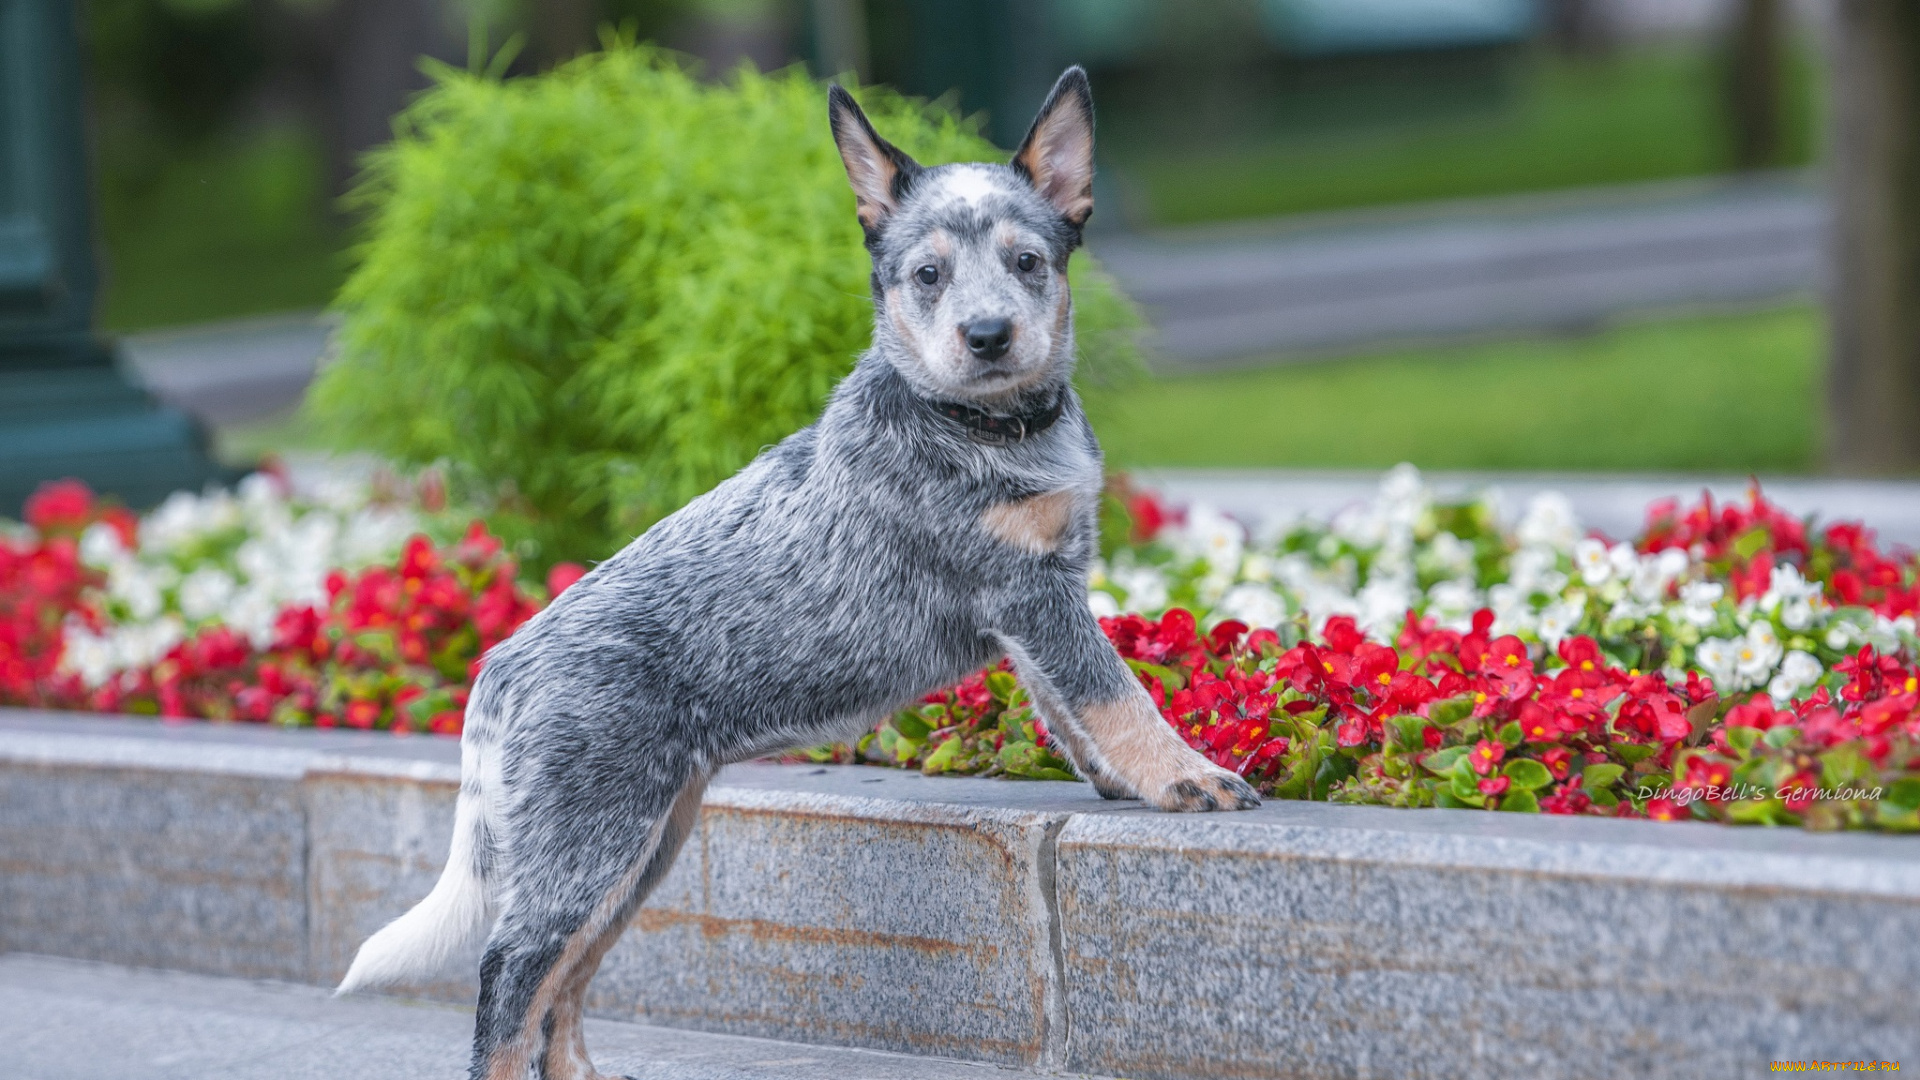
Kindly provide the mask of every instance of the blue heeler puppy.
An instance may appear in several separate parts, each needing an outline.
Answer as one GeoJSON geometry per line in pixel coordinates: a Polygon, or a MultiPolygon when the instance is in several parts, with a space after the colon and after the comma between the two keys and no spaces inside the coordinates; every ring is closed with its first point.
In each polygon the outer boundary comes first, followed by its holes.
{"type": "Polygon", "coordinates": [[[1070,384],[1074,347],[1067,265],[1092,208],[1093,120],[1087,77],[1075,67],[1060,78],[1011,163],[922,167],[878,135],[848,93],[835,86],[828,109],[873,263],[874,345],[836,389],[822,417],[601,564],[490,654],[469,703],[454,838],[445,874],[423,902],[365,942],[340,988],[344,991],[427,976],[485,937],[471,1074],[473,1080],[597,1078],[581,1040],[581,999],[604,954],[669,867],[696,818],[704,787],[719,766],[799,745],[852,739],[890,713],[1007,655],[1062,751],[1100,793],[1178,811],[1248,808],[1259,802],[1250,785],[1191,751],[1169,727],[1099,629],[1085,598],[1102,474],[1100,449],[1070,384]]]}

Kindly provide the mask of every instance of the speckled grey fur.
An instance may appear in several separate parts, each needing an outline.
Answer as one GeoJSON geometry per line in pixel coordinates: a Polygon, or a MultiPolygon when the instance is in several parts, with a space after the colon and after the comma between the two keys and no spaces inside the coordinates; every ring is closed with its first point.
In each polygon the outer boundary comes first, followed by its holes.
{"type": "Polygon", "coordinates": [[[704,783],[718,766],[794,746],[853,738],[892,711],[1009,653],[1073,763],[1108,795],[1141,795],[1168,809],[1224,809],[1258,802],[1246,784],[1167,739],[1168,771],[1113,764],[1079,716],[1087,706],[1145,697],[1090,615],[1084,594],[1101,479],[1101,451],[1070,384],[1073,346],[1066,268],[1091,205],[1092,115],[1085,76],[1076,67],[1061,78],[1014,163],[921,168],[877,136],[849,97],[835,87],[829,117],[856,191],[874,269],[874,346],[837,388],[818,423],[793,435],[597,567],[489,655],[469,706],[455,862],[466,852],[494,922],[484,955],[472,1077],[498,1077],[530,1067],[547,1080],[592,1076],[556,983],[590,978],[599,956],[580,944],[617,934],[683,842],[704,783]],[[928,402],[957,402],[1006,416],[1065,397],[1058,422],[1011,445],[984,445],[928,402]],[[1023,547],[982,525],[990,509],[1059,492],[1059,530],[1023,547]],[[1004,355],[986,357],[968,347],[967,327],[988,319],[1008,319],[1012,336],[1004,355]]]}

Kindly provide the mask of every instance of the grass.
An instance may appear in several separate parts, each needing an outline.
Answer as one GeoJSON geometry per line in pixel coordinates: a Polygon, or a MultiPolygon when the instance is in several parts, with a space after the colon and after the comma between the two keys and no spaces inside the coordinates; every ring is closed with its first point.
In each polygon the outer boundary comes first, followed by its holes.
{"type": "Polygon", "coordinates": [[[105,251],[101,323],[108,330],[125,331],[327,305],[344,277],[343,235],[324,210],[324,163],[313,141],[294,129],[270,129],[175,154],[165,164],[134,179],[103,165],[98,224],[105,251]]]}
{"type": "Polygon", "coordinates": [[[1316,363],[1157,379],[1125,388],[1089,391],[1086,402],[1111,464],[1118,466],[1387,467],[1404,460],[1431,469],[1769,472],[1808,472],[1818,466],[1824,322],[1814,307],[1799,307],[1621,326],[1578,339],[1536,339],[1402,351],[1316,363]]]}
{"type": "MultiPolygon", "coordinates": [[[[1698,46],[1644,46],[1599,59],[1574,59],[1542,50],[1521,57],[1505,102],[1468,115],[1392,125],[1351,125],[1333,132],[1280,131],[1213,145],[1181,145],[1179,131],[1158,123],[1123,126],[1121,137],[1104,148],[1155,223],[1174,224],[1361,206],[1684,177],[1719,172],[1729,167],[1729,138],[1720,107],[1720,71],[1715,54],[1698,46]]],[[[1800,48],[1789,65],[1783,164],[1805,164],[1816,141],[1817,76],[1810,49],[1800,48]]]]}

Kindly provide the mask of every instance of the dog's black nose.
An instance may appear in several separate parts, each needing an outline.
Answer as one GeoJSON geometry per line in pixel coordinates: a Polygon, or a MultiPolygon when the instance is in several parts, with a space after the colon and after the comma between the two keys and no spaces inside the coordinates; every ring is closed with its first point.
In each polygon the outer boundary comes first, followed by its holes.
{"type": "Polygon", "coordinates": [[[972,354],[984,360],[996,360],[1008,351],[1012,336],[1012,326],[1010,320],[1003,318],[980,319],[965,326],[963,330],[967,345],[972,354]]]}

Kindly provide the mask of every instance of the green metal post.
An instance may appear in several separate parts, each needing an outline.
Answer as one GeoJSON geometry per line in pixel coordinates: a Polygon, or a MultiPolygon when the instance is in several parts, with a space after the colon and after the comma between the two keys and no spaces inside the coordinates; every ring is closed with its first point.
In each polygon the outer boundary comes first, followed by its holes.
{"type": "Polygon", "coordinates": [[[92,318],[97,289],[91,230],[80,55],[74,0],[0,0],[0,515],[15,516],[27,496],[45,480],[73,475],[136,506],[151,504],[178,487],[196,487],[225,474],[208,458],[202,433],[187,416],[156,403],[117,369],[110,346],[93,333],[92,318]]]}

